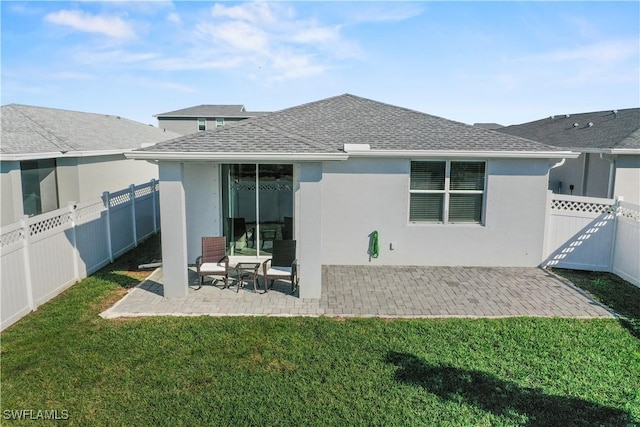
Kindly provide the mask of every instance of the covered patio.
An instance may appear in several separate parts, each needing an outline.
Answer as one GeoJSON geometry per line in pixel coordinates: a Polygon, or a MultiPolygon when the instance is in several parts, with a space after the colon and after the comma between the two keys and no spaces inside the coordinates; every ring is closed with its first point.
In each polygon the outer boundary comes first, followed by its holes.
{"type": "Polygon", "coordinates": [[[105,318],[153,316],[308,316],[414,318],[473,317],[495,318],[524,316],[543,317],[596,318],[615,317],[613,313],[565,280],[548,271],[538,268],[418,267],[407,266],[322,266],[322,294],[320,299],[302,298],[286,293],[291,288],[287,283],[277,282],[272,290],[264,294],[261,286],[255,293],[251,285],[240,288],[237,293],[234,279],[229,288],[224,289],[222,280],[213,285],[210,281],[197,290],[199,281],[194,271],[190,270],[188,295],[184,297],[164,297],[162,268],[157,270],[113,306],[100,315],[105,318]]]}

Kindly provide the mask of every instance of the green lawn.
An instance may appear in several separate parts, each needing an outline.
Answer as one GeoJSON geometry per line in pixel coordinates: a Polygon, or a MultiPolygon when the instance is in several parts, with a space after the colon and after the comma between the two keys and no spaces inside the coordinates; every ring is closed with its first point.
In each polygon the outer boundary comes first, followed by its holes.
{"type": "MultiPolygon", "coordinates": [[[[307,318],[148,318],[107,321],[97,316],[140,278],[140,274],[128,271],[133,263],[157,259],[157,239],[151,240],[137,251],[81,282],[1,334],[1,393],[2,424],[47,425],[47,421],[5,421],[11,410],[31,409],[34,418],[39,410],[58,410],[58,414],[68,414],[68,425],[234,425],[339,425],[540,426],[601,425],[630,426],[640,423],[640,340],[621,321],[519,318],[492,320],[403,320],[307,318]]],[[[635,300],[627,319],[640,319],[637,309],[640,291],[634,287],[624,301],[635,300]]],[[[610,275],[598,280],[611,282],[610,275]]]]}

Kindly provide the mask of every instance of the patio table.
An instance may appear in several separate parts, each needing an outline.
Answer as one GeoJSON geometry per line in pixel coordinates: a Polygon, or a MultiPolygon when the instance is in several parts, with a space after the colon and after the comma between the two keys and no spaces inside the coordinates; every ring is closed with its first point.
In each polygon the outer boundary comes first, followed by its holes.
{"type": "Polygon", "coordinates": [[[247,262],[240,262],[236,264],[235,268],[237,275],[237,292],[239,292],[239,288],[244,285],[245,278],[253,278],[253,292],[256,292],[257,286],[257,281],[259,268],[261,265],[261,263],[247,262]]]}

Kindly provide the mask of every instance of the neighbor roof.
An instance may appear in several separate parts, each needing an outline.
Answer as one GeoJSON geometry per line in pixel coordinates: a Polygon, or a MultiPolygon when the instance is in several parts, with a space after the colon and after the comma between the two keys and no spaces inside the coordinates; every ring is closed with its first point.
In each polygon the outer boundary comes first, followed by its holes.
{"type": "Polygon", "coordinates": [[[248,155],[252,153],[301,155],[310,153],[344,155],[344,144],[368,144],[370,151],[399,152],[476,152],[521,152],[552,153],[560,150],[529,140],[491,131],[412,110],[347,94],[305,104],[243,121],[232,127],[224,127],[185,136],[134,152],[129,156],[140,158],[153,158],[154,153],[159,158],[170,158],[169,153],[175,153],[174,158],[181,158],[180,154],[197,154],[205,158],[214,158],[207,153],[248,155]]]}
{"type": "Polygon", "coordinates": [[[640,108],[625,109],[594,112],[553,116],[532,122],[495,129],[503,133],[527,138],[557,147],[582,151],[602,151],[640,149],[640,108]]]}
{"type": "Polygon", "coordinates": [[[248,112],[243,105],[199,105],[165,113],[156,114],[154,117],[165,118],[171,118],[175,117],[186,118],[204,118],[208,117],[227,118],[248,118],[266,114],[266,112],[248,112]]]}
{"type": "Polygon", "coordinates": [[[143,144],[152,144],[175,138],[178,134],[116,116],[72,111],[15,104],[1,106],[1,119],[2,123],[0,152],[5,160],[14,157],[32,155],[39,158],[48,153],[52,158],[65,154],[79,153],[85,155],[117,151],[123,152],[138,148],[143,144]]]}

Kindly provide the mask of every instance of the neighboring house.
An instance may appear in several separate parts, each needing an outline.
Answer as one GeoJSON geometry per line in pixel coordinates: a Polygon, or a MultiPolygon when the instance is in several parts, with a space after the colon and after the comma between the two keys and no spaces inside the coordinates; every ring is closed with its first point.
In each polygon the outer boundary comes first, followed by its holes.
{"type": "Polygon", "coordinates": [[[201,105],[164,113],[156,114],[159,128],[164,129],[184,135],[216,128],[250,118],[260,116],[266,114],[265,112],[248,112],[243,105],[201,105]]]}
{"type": "Polygon", "coordinates": [[[25,215],[36,215],[66,206],[68,202],[81,202],[100,197],[105,190],[112,192],[159,177],[157,165],[147,162],[137,162],[124,158],[124,152],[177,137],[176,133],[166,131],[116,116],[79,112],[32,106],[11,104],[1,107],[1,145],[0,154],[1,176],[1,225],[13,223],[25,215]]]}
{"type": "Polygon", "coordinates": [[[495,130],[505,126],[495,123],[474,123],[474,126],[489,130],[495,130]]]}
{"type": "Polygon", "coordinates": [[[569,159],[561,166],[552,170],[550,174],[549,188],[556,193],[608,198],[621,195],[624,200],[636,204],[640,204],[640,108],[626,109],[554,116],[527,123],[499,128],[496,131],[537,141],[549,145],[582,153],[577,159],[569,159]]]}
{"type": "MultiPolygon", "coordinates": [[[[201,253],[201,236],[227,236],[230,255],[259,259],[270,255],[270,239],[285,239],[287,218],[292,218],[293,239],[297,240],[301,275],[299,297],[320,298],[322,265],[538,266],[545,257],[544,241],[548,202],[548,170],[564,159],[578,155],[532,141],[483,129],[399,107],[345,94],[245,120],[234,126],[220,128],[183,137],[125,154],[129,158],[158,161],[160,176],[164,296],[185,296],[188,290],[187,266],[201,253]],[[369,247],[374,230],[379,235],[379,257],[370,257],[369,247]],[[246,223],[246,234],[240,237],[229,229],[238,217],[246,223]]],[[[345,278],[344,286],[359,278],[345,278]]]]}

